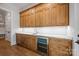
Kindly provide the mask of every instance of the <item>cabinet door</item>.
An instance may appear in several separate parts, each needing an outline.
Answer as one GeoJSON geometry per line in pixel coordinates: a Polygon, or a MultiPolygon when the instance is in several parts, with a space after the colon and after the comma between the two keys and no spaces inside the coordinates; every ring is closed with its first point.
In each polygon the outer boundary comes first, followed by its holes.
{"type": "Polygon", "coordinates": [[[49,55],[52,56],[68,56],[72,55],[72,40],[64,39],[56,38],[52,38],[50,39],[49,40],[49,55]]]}
{"type": "Polygon", "coordinates": [[[29,35],[21,34],[16,34],[16,40],[17,44],[19,44],[20,45],[33,51],[37,51],[37,47],[36,36],[29,35]]]}
{"type": "Polygon", "coordinates": [[[36,41],[36,37],[35,36],[27,35],[22,36],[24,37],[24,47],[34,51],[36,51],[36,44],[37,46],[36,41]]]}
{"type": "Polygon", "coordinates": [[[18,44],[22,43],[20,42],[21,40],[20,35],[16,34],[16,40],[17,44],[18,44]]]}
{"type": "Polygon", "coordinates": [[[56,25],[57,19],[57,15],[58,17],[57,13],[58,15],[57,10],[56,4],[51,4],[51,26],[56,26],[57,24],[56,25]]]}
{"type": "Polygon", "coordinates": [[[50,13],[51,9],[50,6],[47,4],[42,4],[36,7],[36,14],[35,12],[36,16],[36,26],[49,26],[51,23],[51,11],[50,13]]]}
{"type": "Polygon", "coordinates": [[[34,27],[35,25],[35,8],[33,8],[29,10],[29,27],[34,27]]]}
{"type": "Polygon", "coordinates": [[[42,7],[42,12],[41,10],[42,16],[41,14],[42,18],[40,21],[41,25],[42,26],[50,26],[51,24],[51,6],[48,4],[43,4],[42,7]]]}
{"type": "Polygon", "coordinates": [[[39,5],[35,7],[35,19],[36,27],[39,27],[41,25],[40,20],[42,20],[42,9],[41,5],[39,5]]]}
{"type": "Polygon", "coordinates": [[[25,27],[26,25],[26,12],[24,12],[20,14],[20,27],[25,27]]]}
{"type": "Polygon", "coordinates": [[[24,27],[24,15],[21,15],[20,18],[20,27],[24,27]]]}
{"type": "Polygon", "coordinates": [[[29,15],[28,11],[24,11],[26,12],[25,15],[25,27],[28,27],[29,25],[29,15]]]}
{"type": "Polygon", "coordinates": [[[26,23],[25,22],[26,26],[24,27],[31,27],[35,26],[35,9],[33,8],[31,9],[27,11],[26,12],[25,21],[26,23]]]}
{"type": "Polygon", "coordinates": [[[22,27],[22,16],[20,14],[20,27],[22,27]]]}
{"type": "Polygon", "coordinates": [[[23,12],[20,20],[21,26],[22,27],[29,27],[31,23],[30,22],[30,10],[28,11],[23,12]]]}
{"type": "Polygon", "coordinates": [[[24,46],[25,48],[29,48],[30,44],[29,46],[29,40],[30,40],[28,35],[23,35],[22,33],[24,40],[24,46]]]}
{"type": "Polygon", "coordinates": [[[59,26],[67,26],[69,23],[69,16],[68,12],[69,14],[68,9],[68,4],[52,4],[51,11],[51,13],[52,25],[59,26]]]}
{"type": "Polygon", "coordinates": [[[69,21],[68,23],[69,18],[67,17],[69,17],[68,12],[68,4],[58,4],[55,8],[56,13],[55,11],[56,17],[56,25],[60,26],[64,26],[69,24],[69,21]]]}
{"type": "Polygon", "coordinates": [[[37,46],[36,37],[35,36],[31,36],[30,39],[31,46],[30,44],[31,48],[31,50],[36,51],[37,51],[37,46]]]}
{"type": "Polygon", "coordinates": [[[16,35],[16,40],[17,44],[22,45],[20,46],[24,46],[24,39],[23,35],[17,34],[16,35]]]}

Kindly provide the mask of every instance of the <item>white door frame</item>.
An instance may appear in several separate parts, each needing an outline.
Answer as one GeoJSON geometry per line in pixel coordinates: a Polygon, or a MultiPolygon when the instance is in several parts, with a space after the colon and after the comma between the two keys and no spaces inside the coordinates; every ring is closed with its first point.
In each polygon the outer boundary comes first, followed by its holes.
{"type": "MultiPolygon", "coordinates": [[[[5,10],[3,11],[9,12],[6,14],[10,13],[11,15],[10,21],[11,20],[12,22],[12,19],[13,11],[6,9],[7,8],[0,7],[0,9],[5,10]]],[[[12,40],[11,39],[5,39],[7,40],[11,43],[9,44],[12,44],[12,40]]],[[[10,35],[12,32],[11,30],[10,35]]],[[[11,37],[10,38],[13,36],[11,34],[11,37]]],[[[12,27],[11,24],[10,26],[12,27]]]]}

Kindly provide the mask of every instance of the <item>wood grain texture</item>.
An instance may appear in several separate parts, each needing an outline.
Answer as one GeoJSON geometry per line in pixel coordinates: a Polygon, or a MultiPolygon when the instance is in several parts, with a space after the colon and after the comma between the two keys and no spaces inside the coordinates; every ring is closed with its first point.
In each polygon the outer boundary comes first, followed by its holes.
{"type": "Polygon", "coordinates": [[[69,14],[68,9],[68,4],[58,4],[56,8],[58,8],[55,10],[57,10],[56,14],[57,12],[57,19],[55,20],[57,20],[56,24],[60,26],[64,26],[69,24],[69,20],[68,22],[69,18],[69,14]]]}
{"type": "Polygon", "coordinates": [[[60,38],[62,39],[58,38],[50,38],[49,43],[49,55],[52,56],[71,56],[72,54],[72,40],[64,39],[60,38]]]}
{"type": "Polygon", "coordinates": [[[20,45],[33,51],[37,51],[37,47],[36,38],[35,36],[29,35],[25,34],[27,35],[23,34],[16,34],[16,38],[17,44],[19,44],[20,45]]]}
{"type": "Polygon", "coordinates": [[[51,4],[40,4],[35,7],[28,10],[20,14],[21,16],[22,14],[20,22],[22,28],[23,27],[42,27],[46,26],[44,27],[49,26],[68,26],[69,24],[69,4],[64,3],[56,4],[58,3],[55,3],[51,4]],[[25,16],[25,14],[26,14],[26,15],[25,16]]]}
{"type": "MultiPolygon", "coordinates": [[[[71,56],[72,54],[72,40],[68,39],[60,38],[48,37],[48,55],[51,56],[71,56]]],[[[37,41],[36,37],[32,35],[22,34],[17,34],[16,40],[17,38],[17,44],[18,44],[33,51],[37,52],[37,42],[35,41],[37,41]],[[19,42],[20,40],[20,44],[19,42]]]]}
{"type": "Polygon", "coordinates": [[[0,42],[0,56],[39,56],[39,54],[34,52],[30,50],[17,45],[13,46],[10,45],[10,42],[7,41],[3,39],[1,39],[0,42]]]}
{"type": "Polygon", "coordinates": [[[20,16],[20,27],[26,27],[26,12],[23,12],[20,16]]]}

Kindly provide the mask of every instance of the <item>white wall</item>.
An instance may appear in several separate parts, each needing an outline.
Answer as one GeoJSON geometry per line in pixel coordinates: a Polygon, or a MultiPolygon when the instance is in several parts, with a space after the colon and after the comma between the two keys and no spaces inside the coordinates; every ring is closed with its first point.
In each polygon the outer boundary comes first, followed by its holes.
{"type": "Polygon", "coordinates": [[[5,28],[4,27],[0,27],[0,34],[5,34],[5,28]]]}
{"type": "Polygon", "coordinates": [[[2,3],[1,5],[0,3],[0,8],[2,8],[8,10],[10,13],[11,11],[11,45],[14,45],[16,43],[16,39],[15,32],[16,28],[20,27],[19,26],[19,13],[16,6],[12,4],[8,3],[2,3]]]}
{"type": "Polygon", "coordinates": [[[73,38],[73,55],[77,55],[76,56],[78,55],[79,57],[79,45],[74,42],[77,40],[78,40],[77,33],[78,35],[79,29],[79,25],[78,27],[79,23],[79,15],[78,17],[79,13],[79,4],[73,3],[75,4],[71,3],[70,4],[70,10],[69,8],[70,12],[70,26],[72,30],[73,38]]]}
{"type": "Polygon", "coordinates": [[[5,19],[5,14],[4,16],[3,11],[0,10],[0,34],[5,34],[5,25],[4,27],[5,23],[4,25],[5,19]]]}

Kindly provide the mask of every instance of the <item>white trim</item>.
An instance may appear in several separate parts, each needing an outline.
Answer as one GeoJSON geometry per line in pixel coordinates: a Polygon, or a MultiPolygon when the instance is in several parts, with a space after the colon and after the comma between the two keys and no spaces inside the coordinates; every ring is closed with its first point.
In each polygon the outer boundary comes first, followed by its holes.
{"type": "Polygon", "coordinates": [[[0,7],[0,9],[4,10],[8,12],[12,12],[12,11],[2,7],[0,7]]]}
{"type": "MultiPolygon", "coordinates": [[[[11,13],[11,23],[12,21],[12,17],[13,11],[10,10],[2,7],[0,7],[0,9],[1,9],[7,12],[7,13],[11,13]]],[[[11,39],[9,40],[6,38],[6,40],[11,41],[10,42],[12,46],[13,45],[12,40],[12,34],[11,35],[11,39]]],[[[12,26],[11,24],[11,28],[12,30],[12,26]]],[[[12,31],[10,32],[12,33],[12,31]]]]}

